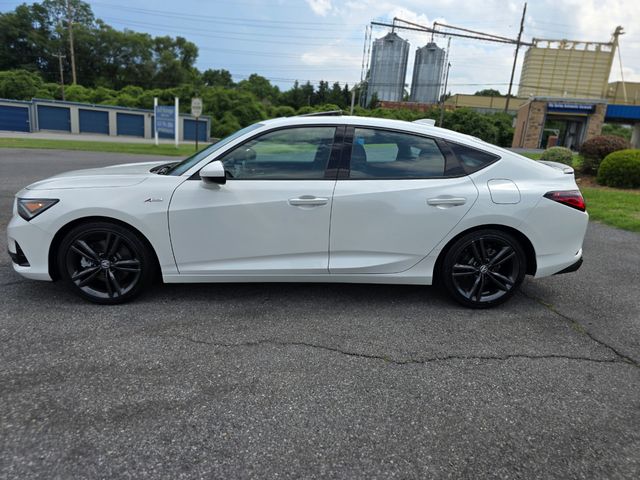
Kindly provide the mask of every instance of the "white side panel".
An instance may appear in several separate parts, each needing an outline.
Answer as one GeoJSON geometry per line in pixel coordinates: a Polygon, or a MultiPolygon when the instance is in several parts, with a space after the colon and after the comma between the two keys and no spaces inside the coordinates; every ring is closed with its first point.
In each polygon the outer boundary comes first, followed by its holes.
{"type": "Polygon", "coordinates": [[[183,183],[175,192],[171,202],[169,217],[172,243],[178,268],[181,274],[195,274],[248,273],[255,274],[284,273],[328,273],[328,246],[331,198],[335,181],[327,180],[230,180],[224,185],[207,184],[197,180],[190,180],[183,183]],[[315,205],[303,204],[311,197],[326,200],[315,205]]]}
{"type": "Polygon", "coordinates": [[[460,221],[475,202],[478,194],[476,187],[468,177],[447,179],[405,180],[338,180],[335,191],[331,226],[330,249],[330,270],[332,274],[353,273],[396,273],[409,269],[427,255],[460,221]]]}

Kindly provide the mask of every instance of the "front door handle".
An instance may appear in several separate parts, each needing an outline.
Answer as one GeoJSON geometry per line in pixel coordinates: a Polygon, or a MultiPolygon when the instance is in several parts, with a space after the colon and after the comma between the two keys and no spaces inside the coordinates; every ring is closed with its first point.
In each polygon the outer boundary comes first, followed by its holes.
{"type": "Polygon", "coordinates": [[[462,205],[466,203],[466,198],[460,197],[438,197],[434,198],[427,199],[427,205],[434,206],[438,208],[447,208],[462,205]]]}
{"type": "Polygon", "coordinates": [[[295,198],[289,199],[289,204],[293,206],[320,206],[328,204],[329,199],[325,197],[317,197],[310,195],[305,195],[295,198]]]}

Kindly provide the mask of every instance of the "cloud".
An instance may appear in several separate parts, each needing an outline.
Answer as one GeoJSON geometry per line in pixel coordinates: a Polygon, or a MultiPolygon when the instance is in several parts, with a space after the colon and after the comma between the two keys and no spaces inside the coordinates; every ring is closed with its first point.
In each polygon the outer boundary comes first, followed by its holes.
{"type": "Polygon", "coordinates": [[[331,0],[306,0],[306,2],[310,7],[314,13],[320,16],[325,16],[333,9],[332,5],[331,0]]]}

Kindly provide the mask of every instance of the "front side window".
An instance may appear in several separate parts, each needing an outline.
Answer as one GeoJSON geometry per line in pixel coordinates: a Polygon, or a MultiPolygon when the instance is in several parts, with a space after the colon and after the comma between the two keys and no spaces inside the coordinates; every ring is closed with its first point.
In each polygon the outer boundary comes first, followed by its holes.
{"type": "Polygon", "coordinates": [[[168,175],[172,175],[177,176],[181,175],[217,150],[248,133],[263,126],[263,124],[256,123],[244,128],[224,138],[204,149],[197,152],[191,156],[171,167],[166,173],[168,175]]]}
{"type": "Polygon", "coordinates": [[[254,180],[263,179],[297,180],[325,178],[325,171],[331,154],[336,127],[326,127],[300,127],[274,131],[260,136],[242,145],[228,153],[220,159],[224,165],[228,178],[241,180],[248,179],[254,180]]]}
{"type": "Polygon", "coordinates": [[[446,159],[434,139],[408,134],[374,129],[356,128],[354,132],[350,166],[350,179],[418,179],[443,177],[445,175],[446,159]]]}

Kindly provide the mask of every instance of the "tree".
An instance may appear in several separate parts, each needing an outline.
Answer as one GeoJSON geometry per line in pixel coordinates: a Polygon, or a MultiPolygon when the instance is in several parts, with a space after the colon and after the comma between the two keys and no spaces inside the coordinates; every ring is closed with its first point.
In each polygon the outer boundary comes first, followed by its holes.
{"type": "Polygon", "coordinates": [[[308,81],[301,87],[301,91],[303,99],[303,107],[304,105],[308,106],[312,105],[312,103],[314,96],[314,86],[308,81]]]}
{"type": "Polygon", "coordinates": [[[257,74],[252,74],[245,80],[238,83],[239,88],[243,90],[251,93],[260,100],[266,100],[273,104],[276,104],[280,95],[279,87],[272,86],[268,79],[257,74]]]}
{"type": "Polygon", "coordinates": [[[311,105],[320,105],[328,103],[329,97],[329,86],[328,82],[324,81],[319,81],[318,88],[315,94],[312,98],[311,105]]]}
{"type": "Polygon", "coordinates": [[[344,100],[343,92],[341,87],[339,83],[335,82],[332,87],[329,93],[328,98],[328,103],[335,104],[341,108],[345,108],[346,104],[344,100]]]}
{"type": "Polygon", "coordinates": [[[479,96],[484,96],[497,97],[504,96],[498,90],[494,89],[484,89],[478,91],[474,93],[474,95],[479,96]]]}
{"type": "Polygon", "coordinates": [[[29,100],[34,97],[43,84],[42,80],[38,74],[24,70],[11,70],[9,71],[0,72],[0,98],[5,98],[21,100],[29,100]]]}
{"type": "Polygon", "coordinates": [[[496,144],[498,140],[498,128],[487,116],[470,109],[461,108],[445,113],[444,122],[444,127],[452,130],[474,136],[491,143],[496,144]]]}
{"type": "Polygon", "coordinates": [[[217,86],[227,88],[232,88],[236,85],[233,81],[231,73],[227,70],[223,69],[206,69],[202,75],[202,79],[205,85],[210,86],[217,86]]]}

